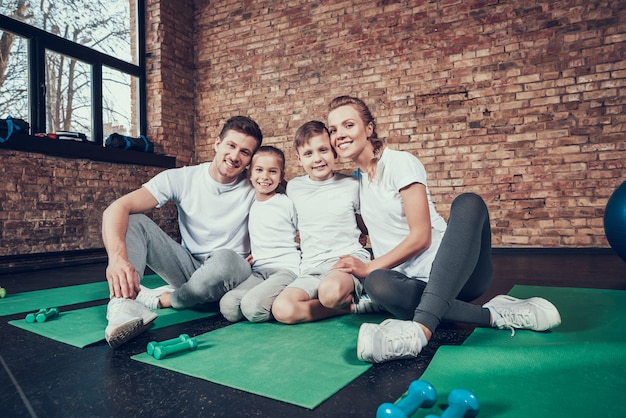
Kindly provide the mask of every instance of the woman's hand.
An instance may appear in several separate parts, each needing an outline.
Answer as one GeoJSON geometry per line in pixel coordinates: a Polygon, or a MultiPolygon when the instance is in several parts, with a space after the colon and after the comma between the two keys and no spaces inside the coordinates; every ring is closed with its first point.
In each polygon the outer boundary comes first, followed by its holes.
{"type": "Polygon", "coordinates": [[[369,268],[369,264],[364,262],[359,259],[349,255],[344,255],[333,265],[332,269],[339,270],[353,275],[360,279],[363,279],[370,273],[369,268]]]}

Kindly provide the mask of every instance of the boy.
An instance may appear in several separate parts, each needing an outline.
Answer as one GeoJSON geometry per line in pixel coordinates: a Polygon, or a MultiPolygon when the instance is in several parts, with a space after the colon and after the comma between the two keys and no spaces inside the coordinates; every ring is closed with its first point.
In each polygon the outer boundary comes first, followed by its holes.
{"type": "Polygon", "coordinates": [[[359,191],[356,179],[333,171],[336,154],[330,143],[329,133],[324,123],[317,121],[310,121],[301,126],[296,132],[294,144],[299,162],[307,174],[293,179],[287,184],[287,194],[293,201],[297,211],[302,257],[300,269],[301,275],[281,292],[274,302],[272,312],[277,321],[289,324],[313,321],[362,310],[359,305],[356,309],[353,300],[359,300],[362,290],[361,281],[349,273],[330,269],[342,255],[350,255],[366,262],[370,260],[370,253],[359,243],[359,238],[365,231],[364,226],[360,229],[357,223],[359,208],[359,191]]]}

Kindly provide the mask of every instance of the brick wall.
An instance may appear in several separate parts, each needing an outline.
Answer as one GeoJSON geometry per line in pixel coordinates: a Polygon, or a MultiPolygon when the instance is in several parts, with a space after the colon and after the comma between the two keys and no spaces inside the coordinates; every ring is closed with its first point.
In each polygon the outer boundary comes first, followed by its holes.
{"type": "MultiPolygon", "coordinates": [[[[248,114],[260,123],[268,143],[281,147],[288,154],[288,179],[303,173],[294,160],[291,140],[297,127],[308,119],[326,119],[325,104],[337,94],[354,94],[366,100],[377,119],[379,135],[387,138],[390,147],[411,151],[427,166],[432,195],[441,213],[446,216],[452,198],[462,191],[474,191],[485,197],[492,216],[495,247],[607,247],[601,220],[609,195],[626,177],[626,5],[620,1],[449,0],[433,1],[335,1],[203,0],[161,1],[147,0],[148,137],[156,142],[156,151],[176,156],[179,166],[213,158],[213,142],[224,120],[234,114],[248,114]]],[[[102,246],[100,234],[101,211],[114,199],[135,188],[158,172],[157,168],[66,159],[0,149],[0,256],[97,248],[102,246]]],[[[175,237],[175,210],[172,205],[152,213],[157,221],[175,237]]],[[[342,161],[337,167],[348,172],[351,166],[342,161]]]]}
{"type": "MultiPolygon", "coordinates": [[[[0,217],[0,256],[18,255],[102,248],[101,229],[101,213],[113,200],[138,187],[163,169],[136,165],[104,163],[80,159],[71,159],[0,149],[0,217]]],[[[162,2],[148,0],[146,13],[147,29],[148,137],[155,142],[155,152],[176,156],[178,164],[188,164],[193,158],[194,137],[193,80],[193,52],[192,33],[193,1],[162,2]]],[[[178,236],[175,207],[170,203],[161,209],[152,211],[149,215],[174,237],[178,236]]]]}
{"type": "MultiPolygon", "coordinates": [[[[308,119],[326,119],[325,104],[339,94],[357,95],[369,104],[377,120],[379,136],[386,137],[390,147],[410,151],[420,158],[429,172],[431,193],[441,214],[447,215],[452,198],[462,191],[481,193],[491,211],[495,247],[606,247],[602,218],[608,197],[626,177],[626,3],[618,1],[453,0],[431,1],[254,1],[226,0],[215,2],[197,0],[195,14],[197,138],[214,138],[223,118],[236,113],[248,114],[259,122],[269,143],[279,145],[289,156],[288,178],[304,173],[297,166],[290,143],[297,127],[308,119]]],[[[212,148],[199,142],[196,148],[198,160],[212,159],[212,148]]]]}

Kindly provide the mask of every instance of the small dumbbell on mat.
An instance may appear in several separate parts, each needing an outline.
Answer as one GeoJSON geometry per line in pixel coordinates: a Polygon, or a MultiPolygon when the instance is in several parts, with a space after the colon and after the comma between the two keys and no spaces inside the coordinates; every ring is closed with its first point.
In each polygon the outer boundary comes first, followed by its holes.
{"type": "Polygon", "coordinates": [[[377,410],[376,418],[406,418],[414,414],[420,408],[429,408],[435,405],[437,397],[435,388],[427,382],[420,380],[415,380],[409,386],[408,391],[408,395],[396,404],[388,403],[384,403],[379,406],[377,410]]]}
{"type": "Polygon", "coordinates": [[[480,405],[478,399],[475,394],[465,389],[454,389],[450,394],[448,398],[448,408],[444,411],[440,417],[433,415],[429,415],[425,418],[472,418],[477,416],[480,408],[480,405]]]}
{"type": "Polygon", "coordinates": [[[181,342],[164,346],[160,345],[156,345],[153,349],[153,354],[152,354],[155,359],[160,360],[168,356],[184,351],[193,351],[197,349],[198,343],[195,338],[189,338],[181,342]]]}
{"type": "Polygon", "coordinates": [[[187,334],[182,334],[178,336],[178,337],[160,342],[154,341],[149,342],[147,346],[147,352],[150,356],[154,354],[154,348],[158,346],[165,346],[172,345],[183,342],[190,339],[190,336],[187,334]]]}
{"type": "Polygon", "coordinates": [[[1,287],[0,288],[0,298],[5,298],[7,294],[7,292],[5,288],[1,287]]]}
{"type": "Polygon", "coordinates": [[[27,314],[25,318],[26,322],[32,323],[37,322],[39,323],[44,322],[51,318],[57,317],[59,314],[58,308],[42,308],[36,312],[27,314]]]}

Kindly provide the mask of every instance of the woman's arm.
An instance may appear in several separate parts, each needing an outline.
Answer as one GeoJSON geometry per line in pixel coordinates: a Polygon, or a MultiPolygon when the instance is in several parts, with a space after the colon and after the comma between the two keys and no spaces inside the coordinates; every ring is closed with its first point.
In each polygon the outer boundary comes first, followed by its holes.
{"type": "Polygon", "coordinates": [[[400,190],[401,198],[409,229],[409,235],[390,251],[376,258],[369,263],[369,272],[378,269],[389,269],[397,266],[428,249],[431,244],[432,234],[432,229],[426,191],[426,187],[422,184],[418,183],[413,183],[400,190]]]}
{"type": "Polygon", "coordinates": [[[333,267],[353,274],[358,277],[363,278],[373,271],[379,269],[391,269],[428,249],[431,244],[432,236],[432,230],[426,188],[423,184],[413,183],[400,190],[403,206],[406,216],[409,229],[409,234],[395,247],[385,254],[381,255],[367,263],[350,256],[342,257],[333,267]]]}

